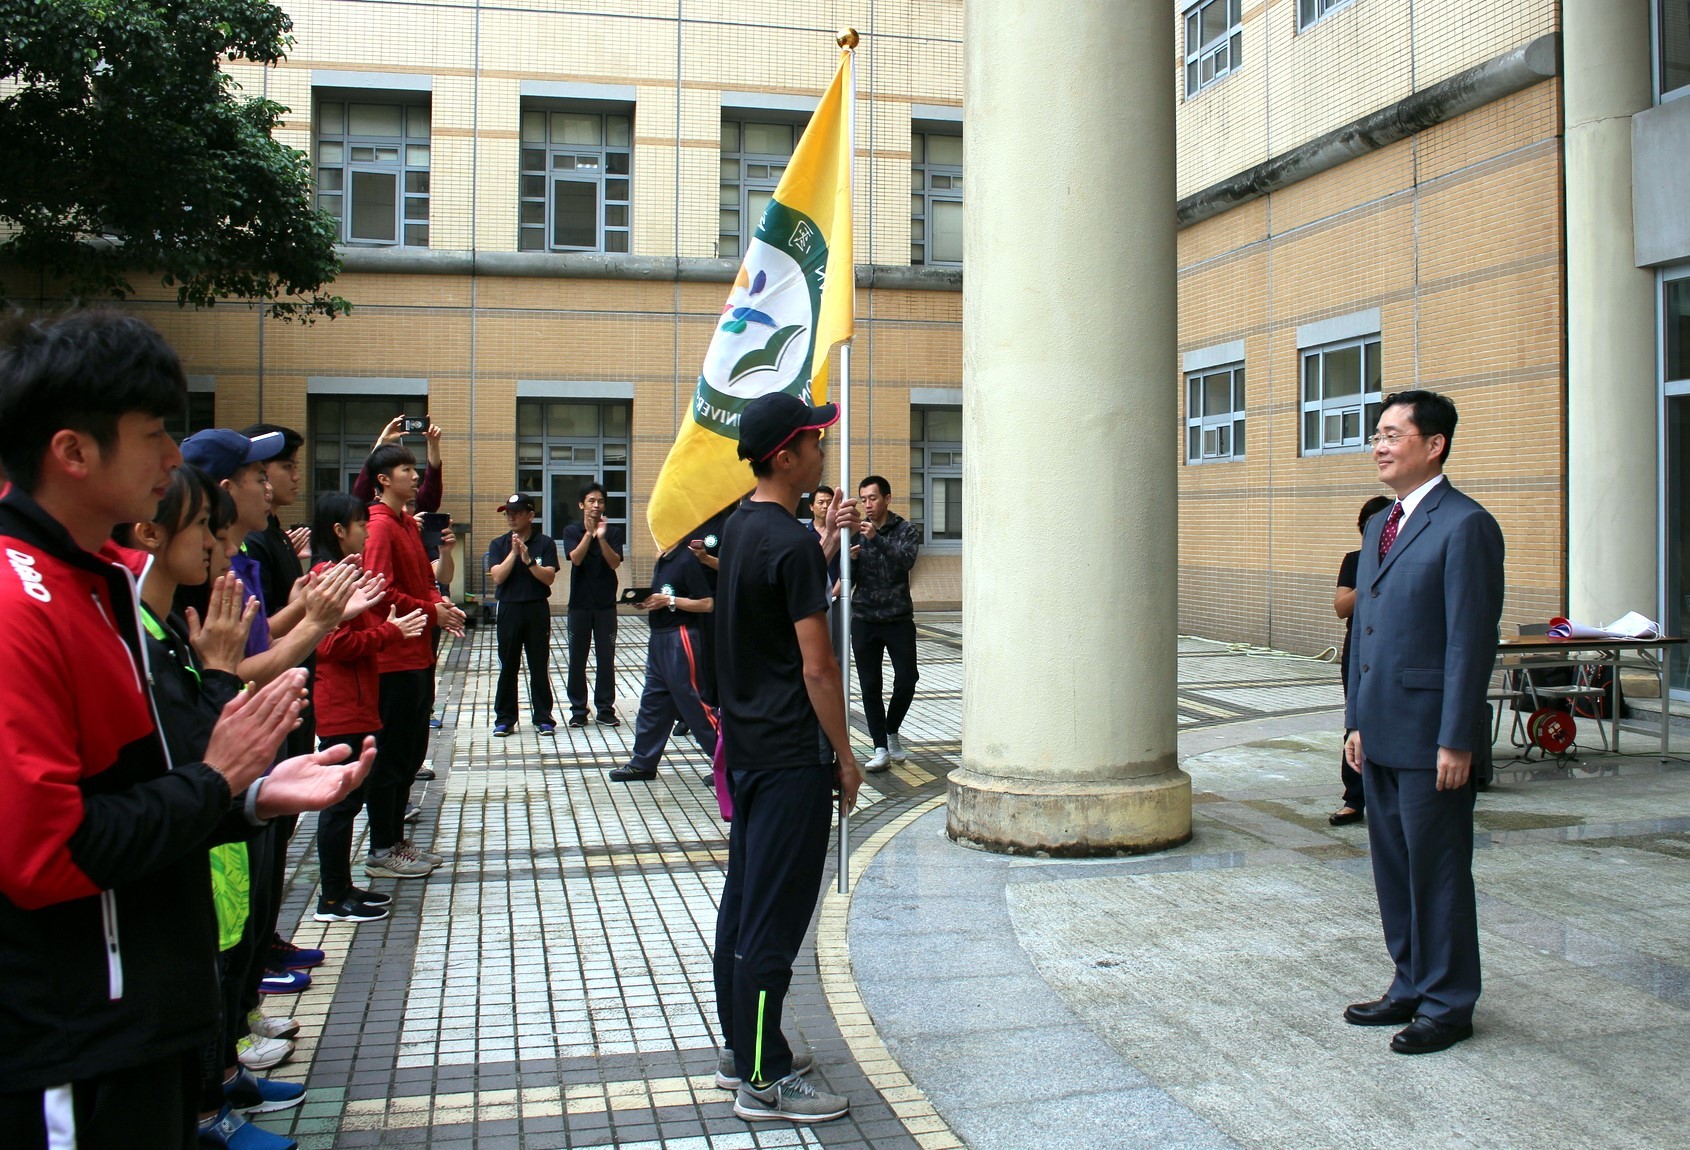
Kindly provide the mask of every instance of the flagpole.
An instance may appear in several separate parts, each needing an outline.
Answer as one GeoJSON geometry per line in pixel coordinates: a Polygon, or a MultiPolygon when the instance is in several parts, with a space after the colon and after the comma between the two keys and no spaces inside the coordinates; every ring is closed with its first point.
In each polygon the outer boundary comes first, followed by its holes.
{"type": "MultiPolygon", "coordinates": [[[[846,736],[850,739],[851,660],[850,631],[852,580],[849,532],[841,528],[840,549],[840,594],[837,606],[839,632],[837,647],[843,689],[846,736]]],[[[841,367],[838,398],[840,434],[839,438],[840,480],[835,502],[842,501],[850,490],[850,371],[852,344],[847,341],[841,344],[841,367]]],[[[846,91],[846,136],[852,209],[854,214],[855,124],[855,82],[854,51],[860,38],[855,29],[847,27],[838,34],[835,42],[849,55],[850,81],[846,91]]],[[[849,893],[849,816],[842,806],[839,813],[837,889],[840,894],[849,893]]],[[[854,298],[854,249],[850,271],[854,298]]]]}

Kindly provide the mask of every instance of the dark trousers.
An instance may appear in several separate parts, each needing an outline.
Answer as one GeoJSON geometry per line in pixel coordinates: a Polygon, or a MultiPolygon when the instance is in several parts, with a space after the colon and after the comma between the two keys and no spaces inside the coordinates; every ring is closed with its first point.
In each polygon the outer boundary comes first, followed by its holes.
{"type": "Polygon", "coordinates": [[[852,653],[857,666],[864,711],[873,745],[878,748],[887,746],[886,732],[898,732],[912,702],[918,678],[914,618],[888,622],[868,622],[853,619],[851,634],[852,653]],[[894,684],[889,703],[883,703],[882,654],[890,655],[894,673],[894,684]]]}
{"type": "Polygon", "coordinates": [[[221,1002],[219,1032],[202,1051],[199,1108],[200,1113],[214,1112],[222,1106],[224,1099],[222,1087],[227,1069],[236,1065],[238,1057],[236,1043],[248,1032],[242,989],[235,978],[231,960],[238,947],[219,953],[217,964],[221,1002]]]}
{"type": "Polygon", "coordinates": [[[553,694],[549,678],[550,627],[551,619],[548,600],[500,603],[497,612],[497,649],[500,666],[494,705],[494,723],[514,726],[517,716],[517,684],[520,661],[526,657],[528,671],[530,708],[535,725],[555,723],[553,694]]]}
{"type": "Polygon", "coordinates": [[[404,837],[402,820],[412,783],[426,756],[429,730],[428,723],[434,703],[434,676],[431,668],[387,672],[380,675],[379,712],[383,728],[372,770],[364,785],[370,790],[366,801],[370,812],[370,845],[373,851],[387,851],[404,837]]]}
{"type": "Polygon", "coordinates": [[[596,653],[596,672],[594,692],[595,707],[601,716],[613,713],[615,703],[614,652],[617,623],[615,607],[600,609],[570,608],[567,613],[569,663],[566,687],[573,718],[584,718],[588,715],[586,671],[590,646],[596,653]]]}
{"type": "Polygon", "coordinates": [[[701,698],[704,666],[700,633],[691,623],[676,628],[653,630],[649,640],[644,685],[636,725],[636,733],[629,768],[641,771],[654,771],[665,748],[673,724],[677,718],[685,722],[704,754],[713,757],[717,738],[717,720],[701,698]]]}
{"type": "Polygon", "coordinates": [[[248,842],[249,882],[249,913],[241,941],[228,952],[235,989],[239,992],[238,1007],[229,1023],[237,1035],[245,1033],[244,1018],[260,1001],[259,987],[270,958],[271,943],[276,931],[285,880],[287,847],[297,821],[296,816],[285,816],[271,821],[248,842]]]}
{"type": "Polygon", "coordinates": [[[719,1021],[725,1045],[734,1051],[737,1076],[759,1086],[791,1074],[792,1052],[781,1031],[782,1010],[796,958],[818,900],[829,841],[833,791],[833,770],[819,767],[766,770],[730,770],[729,777],[735,815],[730,826],[728,871],[719,907],[714,956],[714,976],[719,1021]]]}
{"type": "Polygon", "coordinates": [[[1474,789],[1471,783],[1455,790],[1437,791],[1435,770],[1397,770],[1369,760],[1364,762],[1364,785],[1371,801],[1368,822],[1373,870],[1387,948],[1397,970],[1387,994],[1393,999],[1417,1003],[1420,1012],[1438,1021],[1458,1025],[1469,1023],[1480,991],[1480,963],[1475,890],[1472,875],[1474,789]]]}
{"type": "Polygon", "coordinates": [[[1341,751],[1340,756],[1340,770],[1343,787],[1342,805],[1363,813],[1366,807],[1365,792],[1362,774],[1349,766],[1347,760],[1341,751]]]}
{"type": "Polygon", "coordinates": [[[80,1150],[131,1150],[142,1147],[164,1150],[190,1150],[197,1145],[197,1106],[200,1094],[201,1058],[199,1050],[192,1050],[161,1056],[138,1050],[135,1054],[148,1060],[137,1065],[46,1090],[16,1091],[0,1090],[0,1145],[10,1150],[45,1150],[49,1146],[76,1146],[80,1150]]]}
{"type": "MultiPolygon", "coordinates": [[[[324,900],[334,902],[344,897],[352,887],[350,858],[356,814],[367,805],[370,793],[370,777],[366,778],[358,787],[337,803],[322,811],[319,817],[317,842],[321,887],[324,900]]],[[[350,759],[355,760],[361,752],[364,739],[377,732],[324,737],[319,746],[325,750],[335,746],[348,746],[351,750],[350,759]]]]}

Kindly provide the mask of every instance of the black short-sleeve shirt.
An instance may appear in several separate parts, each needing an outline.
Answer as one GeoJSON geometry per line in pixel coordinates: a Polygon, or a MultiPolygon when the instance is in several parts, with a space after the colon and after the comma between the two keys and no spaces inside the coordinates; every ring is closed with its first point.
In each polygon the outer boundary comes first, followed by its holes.
{"type": "Polygon", "coordinates": [[[777,503],[748,501],[731,516],[723,531],[715,606],[718,700],[722,708],[726,763],[733,769],[767,769],[815,766],[820,762],[821,730],[806,689],[795,623],[827,610],[829,589],[825,564],[814,535],[785,508],[777,503]]]}
{"type": "MultiPolygon", "coordinates": [[[[1342,589],[1353,589],[1357,587],[1360,550],[1347,553],[1342,560],[1336,586],[1342,589]]],[[[1351,619],[1345,619],[1345,634],[1340,661],[1345,687],[1347,689],[1350,643],[1350,633],[1351,619]]]]}
{"type": "MultiPolygon", "coordinates": [[[[653,569],[651,584],[654,594],[673,595],[688,599],[708,599],[714,596],[703,566],[688,548],[683,545],[670,553],[659,558],[653,569]]],[[[653,631],[673,629],[687,623],[698,623],[702,614],[665,607],[646,613],[653,631]]]]}
{"type": "MultiPolygon", "coordinates": [[[[563,562],[568,563],[570,572],[570,609],[600,609],[615,607],[618,591],[617,573],[605,560],[602,549],[596,542],[589,547],[580,566],[569,563],[568,556],[580,543],[586,531],[581,523],[572,523],[565,528],[560,543],[560,551],[563,562]]],[[[624,555],[624,537],[621,527],[611,523],[607,528],[606,536],[611,548],[619,557],[624,555]]]]}
{"type": "MultiPolygon", "coordinates": [[[[499,602],[529,602],[549,599],[552,588],[535,576],[529,567],[518,564],[502,584],[496,585],[495,596],[499,602]]],[[[559,564],[556,544],[551,538],[535,529],[527,540],[528,555],[540,565],[556,570],[559,564]]],[[[512,545],[512,533],[507,531],[491,540],[487,554],[489,566],[495,566],[508,558],[512,545]]]]}

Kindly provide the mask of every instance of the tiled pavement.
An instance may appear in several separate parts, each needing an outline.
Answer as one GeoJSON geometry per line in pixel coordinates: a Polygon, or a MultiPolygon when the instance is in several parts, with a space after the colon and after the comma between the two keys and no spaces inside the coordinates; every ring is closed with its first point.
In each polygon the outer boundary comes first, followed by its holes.
{"type": "MultiPolygon", "coordinates": [[[[629,786],[607,782],[604,771],[625,761],[633,729],[596,726],[540,738],[526,721],[510,739],[492,739],[490,705],[496,671],[490,631],[482,629],[443,650],[440,689],[446,720],[431,746],[438,780],[417,787],[425,813],[415,837],[451,861],[424,882],[382,882],[397,895],[389,920],[360,926],[316,924],[308,915],[315,895],[314,819],[301,820],[282,920],[300,945],[322,946],[331,955],[310,992],[266,1004],[271,1013],[294,1012],[305,1025],[295,1060],[274,1074],[308,1083],[308,1101],[300,1111],[265,1121],[311,1147],[659,1147],[680,1150],[773,1146],[939,1148],[960,1143],[884,1049],[854,986],[844,934],[849,901],[831,892],[824,901],[816,941],[802,956],[789,999],[788,1031],[818,1056],[818,1081],[853,1098],[851,1118],[806,1129],[754,1127],[732,1116],[730,1094],[714,1088],[714,1009],[709,953],[726,845],[699,749],[673,741],[656,783],[629,786]]],[[[870,779],[851,827],[860,861],[939,796],[959,751],[961,652],[959,617],[943,613],[920,620],[920,688],[905,729],[912,762],[870,779]]],[[[1186,729],[1328,711],[1339,698],[1332,666],[1182,640],[1180,715],[1186,729]]],[[[624,619],[617,659],[619,708],[631,717],[640,693],[645,627],[624,619]]],[[[562,621],[554,642],[554,684],[561,689],[562,621]]]]}

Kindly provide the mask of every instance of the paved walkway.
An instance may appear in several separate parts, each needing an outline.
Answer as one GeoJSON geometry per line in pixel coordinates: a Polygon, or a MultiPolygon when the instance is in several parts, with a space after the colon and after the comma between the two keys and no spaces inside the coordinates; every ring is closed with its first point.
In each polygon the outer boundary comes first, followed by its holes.
{"type": "MultiPolygon", "coordinates": [[[[708,954],[726,847],[698,748],[673,745],[655,784],[614,785],[603,772],[625,761],[632,726],[491,739],[492,634],[482,631],[445,652],[442,678],[447,724],[436,736],[418,841],[453,860],[425,882],[398,883],[393,917],[360,927],[316,924],[313,821],[302,822],[284,923],[304,918],[292,937],[332,955],[294,1009],[306,1027],[295,1062],[277,1072],[311,1087],[304,1110],[271,1125],[310,1147],[884,1147],[1679,1146],[1690,1111],[1679,1063],[1690,1028],[1690,771],[1654,758],[1606,759],[1602,771],[1511,773],[1480,802],[1479,880],[1488,984],[1474,1041],[1436,1058],[1405,1059],[1384,1050],[1385,1033],[1344,1026],[1341,1005],[1377,993],[1387,979],[1360,827],[1332,828],[1340,695],[1332,665],[1181,641],[1181,750],[1196,793],[1194,840],[1147,860],[1014,860],[958,848],[943,837],[943,777],[959,758],[961,644],[956,615],[922,618],[920,692],[905,729],[913,761],[871,780],[853,824],[855,888],[848,898],[829,888],[792,989],[787,1030],[817,1055],[819,1080],[854,1099],[850,1119],[803,1130],[753,1127],[732,1116],[730,1094],[714,1089],[714,1005],[708,954]]],[[[645,628],[624,622],[617,692],[626,715],[637,705],[645,628]]]]}

